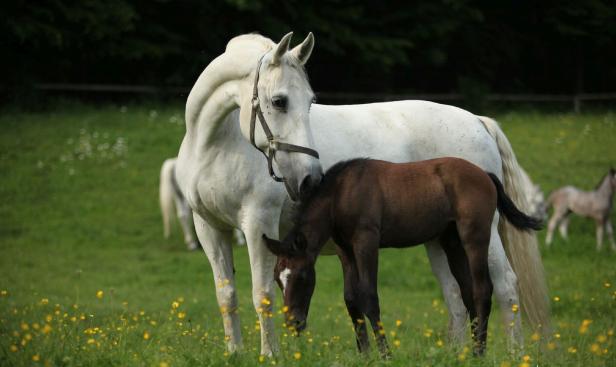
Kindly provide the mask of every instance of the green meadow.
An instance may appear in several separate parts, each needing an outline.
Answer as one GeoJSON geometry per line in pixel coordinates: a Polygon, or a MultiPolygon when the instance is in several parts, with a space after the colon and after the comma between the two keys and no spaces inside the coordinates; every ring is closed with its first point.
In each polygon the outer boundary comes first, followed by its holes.
{"type": "MultiPolygon", "coordinates": [[[[0,121],[0,366],[175,366],[216,365],[346,366],[353,365],[424,366],[616,366],[616,253],[611,252],[608,243],[600,254],[595,249],[594,222],[574,216],[569,229],[570,237],[567,243],[557,236],[551,248],[544,247],[545,231],[538,233],[552,301],[553,329],[549,336],[541,336],[526,329],[524,354],[509,356],[496,304],[491,319],[487,355],[476,359],[467,350],[449,347],[447,336],[447,313],[423,248],[381,251],[379,287],[383,320],[394,358],[382,362],[375,353],[369,356],[358,355],[349,318],[344,307],[340,264],[335,256],[319,258],[316,291],[311,305],[307,331],[299,338],[288,334],[279,311],[274,314],[282,352],[274,358],[259,357],[259,327],[251,299],[251,282],[246,247],[234,247],[236,275],[245,349],[230,356],[225,350],[224,336],[209,263],[202,251],[186,252],[177,222],[170,240],[164,240],[158,202],[158,174],[163,160],[176,155],[184,130],[182,106],[140,106],[71,107],[40,113],[3,112],[0,121]]],[[[587,113],[580,115],[527,111],[496,114],[522,165],[546,193],[567,183],[591,190],[616,160],[616,112],[587,113]]],[[[278,295],[275,310],[281,309],[278,295]]]]}

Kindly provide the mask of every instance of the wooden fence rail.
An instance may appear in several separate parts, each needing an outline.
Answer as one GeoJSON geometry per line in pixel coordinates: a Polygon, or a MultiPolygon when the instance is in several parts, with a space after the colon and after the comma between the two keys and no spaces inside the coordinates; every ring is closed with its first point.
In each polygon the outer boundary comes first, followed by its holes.
{"type": "MultiPolygon", "coordinates": [[[[65,84],[37,84],[33,87],[38,90],[46,91],[69,92],[100,93],[158,94],[175,94],[188,95],[190,87],[162,87],[143,85],[90,84],[65,84]]],[[[528,102],[532,103],[557,102],[571,102],[575,113],[581,112],[582,101],[616,101],[616,93],[583,93],[574,95],[564,94],[489,94],[484,97],[487,101],[502,102],[528,102]]],[[[390,101],[412,99],[418,99],[436,101],[459,101],[465,99],[464,95],[456,93],[414,94],[361,93],[348,92],[319,92],[317,97],[330,101],[390,101]]]]}

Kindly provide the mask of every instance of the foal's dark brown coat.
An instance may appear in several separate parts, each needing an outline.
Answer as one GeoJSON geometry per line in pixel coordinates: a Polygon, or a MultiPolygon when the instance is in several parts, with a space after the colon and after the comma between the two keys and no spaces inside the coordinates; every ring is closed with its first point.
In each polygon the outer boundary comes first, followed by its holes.
{"type": "Polygon", "coordinates": [[[470,315],[477,354],[484,353],[492,290],[487,263],[493,216],[497,207],[513,224],[522,229],[539,228],[539,221],[522,214],[506,195],[497,177],[464,160],[453,158],[442,158],[414,163],[396,164],[377,160],[359,159],[338,163],[327,172],[321,184],[301,208],[295,226],[282,242],[266,239],[269,249],[279,256],[279,267],[284,266],[286,285],[284,289],[285,304],[289,307],[289,322],[299,330],[303,329],[315,281],[314,265],[319,252],[331,236],[336,243],[344,274],[344,296],[348,311],[354,323],[359,351],[366,351],[369,346],[364,314],[370,320],[381,353],[387,355],[389,351],[381,323],[377,287],[378,249],[386,247],[407,247],[421,244],[434,239],[439,240],[447,256],[452,273],[460,285],[463,300],[470,315]]]}

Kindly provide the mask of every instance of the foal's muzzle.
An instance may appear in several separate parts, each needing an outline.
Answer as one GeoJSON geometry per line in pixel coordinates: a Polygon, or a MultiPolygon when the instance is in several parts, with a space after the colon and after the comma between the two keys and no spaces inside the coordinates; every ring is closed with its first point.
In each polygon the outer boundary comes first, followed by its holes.
{"type": "Polygon", "coordinates": [[[300,333],[307,327],[307,323],[305,319],[304,320],[300,320],[294,319],[295,320],[287,321],[287,323],[288,325],[293,328],[293,330],[299,334],[300,333]]]}

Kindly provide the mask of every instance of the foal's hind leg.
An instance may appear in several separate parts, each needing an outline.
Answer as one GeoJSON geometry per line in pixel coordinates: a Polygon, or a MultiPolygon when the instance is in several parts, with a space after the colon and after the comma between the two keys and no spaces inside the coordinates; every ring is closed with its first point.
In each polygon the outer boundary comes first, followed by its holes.
{"type": "Polygon", "coordinates": [[[468,313],[461,296],[461,293],[459,285],[452,273],[449,266],[446,254],[438,241],[433,241],[425,244],[432,271],[440,284],[445,303],[447,307],[449,315],[449,338],[451,343],[456,346],[461,346],[465,343],[467,336],[467,327],[468,313]]]}
{"type": "Polygon", "coordinates": [[[567,213],[562,219],[558,227],[561,236],[566,242],[568,239],[568,227],[570,219],[567,213]]]}
{"type": "Polygon", "coordinates": [[[356,265],[352,254],[348,254],[338,247],[336,249],[342,265],[344,278],[344,298],[348,313],[353,322],[358,350],[363,353],[368,352],[369,348],[369,343],[366,325],[364,315],[361,310],[360,297],[357,287],[358,281],[358,274],[356,265]]]}
{"type": "Polygon", "coordinates": [[[552,242],[553,238],[553,233],[556,228],[558,224],[567,214],[568,210],[566,205],[560,205],[554,202],[554,210],[553,214],[548,223],[546,238],[546,245],[550,246],[552,242]]]}
{"type": "Polygon", "coordinates": [[[489,243],[490,245],[491,222],[484,223],[479,219],[460,220],[457,224],[458,230],[464,251],[468,260],[468,264],[472,280],[473,300],[477,316],[476,325],[473,321],[472,327],[473,329],[473,336],[476,343],[474,350],[474,354],[479,355],[483,355],[486,345],[488,321],[491,309],[491,299],[493,287],[491,282],[488,261],[489,243]]]}
{"type": "MultiPolygon", "coordinates": [[[[466,254],[461,244],[457,231],[453,225],[440,237],[440,243],[446,255],[449,267],[452,274],[458,283],[463,302],[472,322],[474,322],[476,315],[476,310],[473,298],[472,279],[466,254]]],[[[461,329],[466,332],[466,325],[461,329]]]]}

